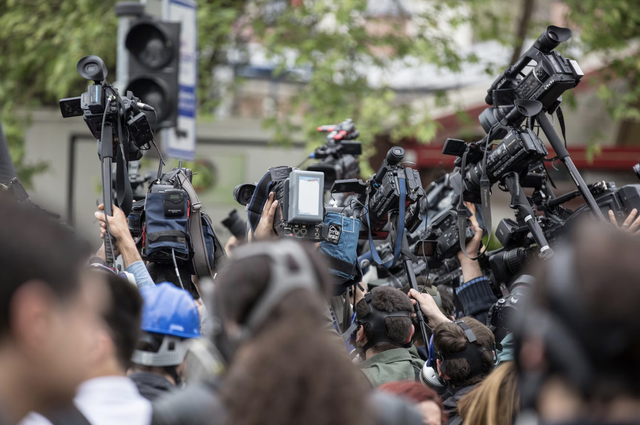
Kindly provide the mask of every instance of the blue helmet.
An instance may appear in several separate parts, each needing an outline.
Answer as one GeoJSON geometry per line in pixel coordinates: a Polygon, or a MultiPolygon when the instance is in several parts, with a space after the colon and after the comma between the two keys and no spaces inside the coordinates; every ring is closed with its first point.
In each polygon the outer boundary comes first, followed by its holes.
{"type": "Polygon", "coordinates": [[[200,322],[197,307],[193,298],[188,292],[179,288],[167,282],[154,286],[146,286],[140,289],[144,302],[141,329],[147,332],[176,336],[182,338],[197,338],[201,336],[199,329],[200,322]]]}
{"type": "Polygon", "coordinates": [[[185,357],[189,344],[193,339],[201,336],[199,329],[200,322],[197,307],[193,298],[187,291],[178,288],[167,281],[158,285],[141,287],[140,292],[144,301],[141,328],[143,332],[139,342],[145,342],[152,346],[155,344],[155,348],[150,351],[137,349],[132,358],[133,363],[149,366],[168,366],[181,364],[185,357]]]}

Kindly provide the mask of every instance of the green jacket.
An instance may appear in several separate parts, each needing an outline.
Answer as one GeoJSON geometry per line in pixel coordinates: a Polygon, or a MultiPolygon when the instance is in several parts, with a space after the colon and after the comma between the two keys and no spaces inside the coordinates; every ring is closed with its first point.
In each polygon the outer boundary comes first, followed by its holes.
{"type": "Polygon", "coordinates": [[[360,364],[360,368],[369,380],[374,388],[386,383],[401,380],[416,380],[416,375],[422,369],[424,362],[419,356],[416,348],[413,345],[410,349],[403,348],[391,349],[375,355],[360,364]]]}

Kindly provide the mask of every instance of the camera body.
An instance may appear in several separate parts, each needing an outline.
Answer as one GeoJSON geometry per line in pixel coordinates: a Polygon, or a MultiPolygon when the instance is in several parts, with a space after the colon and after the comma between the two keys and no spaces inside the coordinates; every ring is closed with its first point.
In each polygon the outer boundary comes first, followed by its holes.
{"type": "MultiPolygon", "coordinates": [[[[82,116],[93,137],[100,141],[102,137],[103,121],[109,123],[116,129],[120,123],[122,129],[126,131],[129,139],[132,143],[129,149],[129,160],[136,160],[142,158],[142,153],[138,148],[145,146],[153,140],[153,134],[147,116],[136,105],[141,101],[129,91],[126,97],[120,98],[117,94],[117,89],[105,84],[92,84],[87,91],[78,97],[63,99],[59,102],[61,111],[64,118],[82,116]]],[[[117,144],[114,144],[114,162],[116,155],[117,144]]]]}
{"type": "MultiPolygon", "coordinates": [[[[414,253],[418,256],[425,256],[430,257],[430,266],[435,267],[443,263],[443,261],[456,255],[460,250],[460,241],[458,225],[458,215],[454,207],[453,206],[441,212],[431,220],[424,234],[423,240],[417,242],[414,246],[414,253]]],[[[465,244],[473,238],[475,234],[471,227],[471,223],[467,218],[465,232],[465,244]]],[[[474,256],[474,253],[469,254],[474,256]]]]}
{"type": "MultiPolygon", "coordinates": [[[[514,172],[522,175],[528,174],[530,165],[539,162],[547,156],[548,152],[544,144],[536,134],[530,128],[513,128],[496,148],[487,155],[486,162],[486,173],[491,185],[501,180],[509,173],[514,172]]],[[[478,161],[467,168],[463,194],[465,200],[474,203],[481,203],[480,190],[483,167],[482,160],[478,161]]]]}
{"type": "Polygon", "coordinates": [[[324,223],[324,204],[323,200],[324,174],[320,172],[308,171],[293,169],[286,178],[278,181],[273,185],[272,189],[279,204],[274,223],[278,236],[321,241],[328,237],[328,228],[324,223]]]}
{"type": "Polygon", "coordinates": [[[331,188],[331,193],[355,193],[357,197],[357,205],[350,205],[356,215],[363,216],[368,214],[368,230],[364,229],[360,239],[367,239],[370,233],[372,239],[385,239],[389,232],[386,227],[389,220],[389,215],[399,210],[402,190],[405,194],[405,208],[404,219],[405,227],[409,226],[409,232],[415,231],[420,224],[421,219],[420,201],[425,195],[419,172],[408,167],[404,167],[401,163],[405,153],[402,147],[393,147],[388,152],[386,157],[377,173],[365,183],[357,179],[337,180],[331,188]]]}

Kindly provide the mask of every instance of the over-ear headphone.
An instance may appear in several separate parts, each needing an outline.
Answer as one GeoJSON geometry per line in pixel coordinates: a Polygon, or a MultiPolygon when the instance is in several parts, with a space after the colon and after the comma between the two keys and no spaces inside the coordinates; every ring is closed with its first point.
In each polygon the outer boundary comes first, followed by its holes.
{"type": "Polygon", "coordinates": [[[305,250],[301,248],[300,244],[293,240],[284,239],[274,243],[255,243],[238,248],[234,253],[233,262],[257,256],[266,256],[270,264],[270,279],[262,296],[258,299],[242,324],[238,333],[230,335],[225,332],[224,321],[224,305],[214,289],[211,315],[214,321],[214,339],[218,348],[228,362],[238,346],[252,336],[253,332],[259,327],[283,298],[293,290],[305,288],[315,291],[320,291],[320,281],[314,272],[314,268],[305,250]]]}
{"type": "MultiPolygon", "coordinates": [[[[446,393],[450,388],[450,382],[441,378],[436,370],[436,359],[441,360],[440,370],[444,375],[446,372],[447,360],[462,359],[466,359],[470,366],[471,370],[468,379],[482,373],[482,359],[481,355],[483,351],[488,351],[493,349],[493,347],[484,347],[477,344],[477,339],[475,335],[468,325],[461,320],[453,322],[460,327],[463,331],[467,340],[465,348],[458,352],[445,355],[438,352],[424,365],[420,374],[420,380],[425,387],[432,389],[441,395],[446,393]]],[[[432,335],[430,354],[435,352],[433,345],[433,337],[432,335]]]]}

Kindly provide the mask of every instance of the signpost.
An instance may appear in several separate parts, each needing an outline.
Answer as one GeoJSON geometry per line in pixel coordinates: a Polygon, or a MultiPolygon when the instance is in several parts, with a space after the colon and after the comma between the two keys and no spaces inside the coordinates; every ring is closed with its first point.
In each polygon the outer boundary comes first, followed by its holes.
{"type": "Polygon", "coordinates": [[[179,84],[177,128],[165,129],[163,135],[164,149],[167,156],[178,159],[195,160],[196,138],[196,114],[197,108],[196,99],[197,77],[197,5],[195,0],[164,0],[164,21],[181,22],[179,73],[178,80],[179,84]]]}

